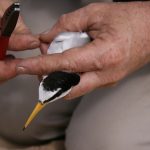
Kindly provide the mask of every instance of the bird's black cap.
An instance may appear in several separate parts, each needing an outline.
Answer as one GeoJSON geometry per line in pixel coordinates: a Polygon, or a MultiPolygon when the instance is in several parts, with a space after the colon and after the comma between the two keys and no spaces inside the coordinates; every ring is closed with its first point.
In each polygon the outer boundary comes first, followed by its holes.
{"type": "Polygon", "coordinates": [[[75,73],[71,73],[67,72],[58,71],[56,72],[50,73],[43,81],[43,86],[45,90],[50,91],[54,91],[58,89],[58,88],[62,88],[65,92],[66,91],[72,87],[73,86],[77,85],[80,81],[80,77],[79,75],[75,73]]]}
{"type": "Polygon", "coordinates": [[[64,93],[72,88],[72,87],[77,85],[80,81],[80,77],[79,75],[75,73],[71,73],[67,72],[58,71],[56,72],[51,73],[42,81],[43,83],[43,87],[45,91],[49,91],[53,92],[58,90],[58,92],[48,100],[44,102],[48,102],[58,97],[64,93]]]}

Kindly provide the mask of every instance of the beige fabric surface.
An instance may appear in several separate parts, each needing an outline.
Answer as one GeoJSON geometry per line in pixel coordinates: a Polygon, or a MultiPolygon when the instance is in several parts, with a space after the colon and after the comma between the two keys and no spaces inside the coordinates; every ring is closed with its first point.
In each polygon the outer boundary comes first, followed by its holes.
{"type": "Polygon", "coordinates": [[[1,145],[0,150],[65,150],[64,143],[64,141],[62,140],[55,141],[48,144],[43,145],[39,146],[25,147],[27,148],[23,147],[16,147],[16,146],[11,144],[7,142],[2,139],[0,139],[0,147],[1,145]]]}

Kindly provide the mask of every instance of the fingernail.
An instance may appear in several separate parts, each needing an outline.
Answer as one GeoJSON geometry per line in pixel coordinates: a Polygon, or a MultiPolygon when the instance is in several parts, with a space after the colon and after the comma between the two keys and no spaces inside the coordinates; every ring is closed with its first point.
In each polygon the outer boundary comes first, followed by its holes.
{"type": "Polygon", "coordinates": [[[37,41],[35,41],[30,44],[31,48],[35,48],[39,47],[40,43],[37,41]]]}
{"type": "Polygon", "coordinates": [[[27,68],[20,66],[18,66],[17,69],[17,73],[19,74],[23,74],[27,73],[27,68]]]}

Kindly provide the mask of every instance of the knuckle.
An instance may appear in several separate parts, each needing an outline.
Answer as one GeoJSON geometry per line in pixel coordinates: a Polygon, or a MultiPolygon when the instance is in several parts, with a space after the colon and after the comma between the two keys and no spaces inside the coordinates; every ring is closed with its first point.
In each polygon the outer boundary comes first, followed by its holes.
{"type": "Polygon", "coordinates": [[[70,30],[70,27],[71,29],[74,21],[73,18],[74,18],[71,13],[67,13],[69,14],[64,14],[59,18],[58,22],[58,26],[66,30],[70,30]]]}
{"type": "Polygon", "coordinates": [[[65,63],[64,67],[67,71],[74,72],[75,72],[76,64],[72,61],[69,59],[67,59],[63,62],[65,63]]]}
{"type": "Polygon", "coordinates": [[[61,15],[58,21],[60,25],[65,25],[66,23],[67,17],[68,19],[68,14],[64,14],[62,15],[61,15]]]}
{"type": "Polygon", "coordinates": [[[69,53],[65,52],[63,53],[62,54],[62,59],[63,57],[62,61],[63,59],[63,64],[64,68],[63,69],[71,72],[75,72],[78,65],[76,61],[76,59],[75,61],[72,57],[68,57],[71,55],[69,53]]]}
{"type": "Polygon", "coordinates": [[[44,55],[40,55],[42,56],[39,56],[39,63],[37,65],[38,67],[36,68],[39,68],[38,72],[40,75],[45,74],[47,69],[45,68],[47,67],[46,63],[46,59],[44,55]]]}
{"type": "Polygon", "coordinates": [[[99,70],[100,70],[104,69],[104,65],[102,61],[100,60],[102,59],[95,59],[95,61],[93,61],[94,65],[93,64],[94,67],[92,68],[95,68],[99,70]]]}

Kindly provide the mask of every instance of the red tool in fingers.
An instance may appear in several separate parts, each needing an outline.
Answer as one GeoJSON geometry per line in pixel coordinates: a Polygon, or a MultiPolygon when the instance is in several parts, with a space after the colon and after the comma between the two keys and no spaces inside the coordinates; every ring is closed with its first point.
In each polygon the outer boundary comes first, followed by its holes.
{"type": "Polygon", "coordinates": [[[7,49],[8,49],[9,40],[15,28],[19,17],[20,11],[20,3],[16,2],[17,3],[13,3],[5,12],[1,20],[1,24],[0,31],[1,31],[0,38],[0,60],[6,59],[5,58],[7,49]]]}

